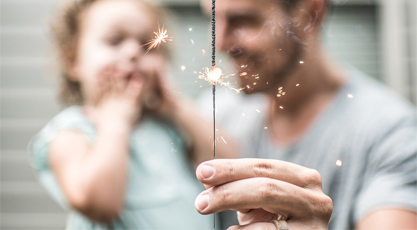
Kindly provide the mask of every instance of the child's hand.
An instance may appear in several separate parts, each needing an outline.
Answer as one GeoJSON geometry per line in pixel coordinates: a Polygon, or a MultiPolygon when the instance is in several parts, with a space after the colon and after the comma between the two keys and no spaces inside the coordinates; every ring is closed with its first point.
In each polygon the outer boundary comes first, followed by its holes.
{"type": "Polygon", "coordinates": [[[140,101],[142,100],[144,79],[137,71],[131,71],[125,70],[112,66],[105,70],[98,79],[98,94],[95,101],[94,106],[87,107],[87,113],[91,119],[95,122],[98,128],[105,126],[111,126],[114,128],[118,126],[131,128],[139,119],[142,110],[140,101]]]}
{"type": "Polygon", "coordinates": [[[171,117],[176,110],[179,102],[179,98],[176,92],[172,88],[172,84],[170,83],[167,75],[164,66],[166,66],[166,62],[163,57],[157,54],[147,54],[146,60],[143,60],[143,64],[146,72],[149,77],[148,79],[149,83],[149,88],[144,94],[143,101],[144,109],[152,114],[154,114],[166,117],[171,117]]]}

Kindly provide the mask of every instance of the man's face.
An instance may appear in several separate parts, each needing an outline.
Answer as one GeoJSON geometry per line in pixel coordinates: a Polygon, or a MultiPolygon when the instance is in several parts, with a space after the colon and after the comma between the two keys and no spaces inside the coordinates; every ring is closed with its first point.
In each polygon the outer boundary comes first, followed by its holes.
{"type": "Polygon", "coordinates": [[[238,71],[241,87],[244,87],[246,93],[262,92],[273,92],[300,63],[302,54],[302,42],[297,30],[298,22],[292,17],[290,12],[285,12],[283,6],[278,3],[278,0],[221,0],[216,3],[216,35],[218,47],[223,51],[227,52],[232,59],[238,71]]]}

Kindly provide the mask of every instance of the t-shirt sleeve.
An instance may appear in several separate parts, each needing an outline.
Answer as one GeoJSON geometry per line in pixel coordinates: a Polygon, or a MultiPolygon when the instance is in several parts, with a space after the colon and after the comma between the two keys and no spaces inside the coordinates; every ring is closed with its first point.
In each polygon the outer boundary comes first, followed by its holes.
{"type": "Polygon", "coordinates": [[[72,122],[75,120],[69,119],[65,120],[59,119],[54,119],[46,125],[41,131],[32,138],[28,146],[28,150],[30,157],[30,164],[35,170],[37,174],[38,178],[40,182],[46,189],[49,194],[58,202],[61,207],[66,208],[68,207],[65,197],[52,170],[50,166],[49,159],[49,150],[50,144],[54,139],[59,132],[63,130],[69,129],[78,131],[84,134],[87,139],[91,139],[90,136],[91,131],[87,127],[78,122],[72,122]]]}
{"type": "Polygon", "coordinates": [[[379,143],[373,147],[370,153],[364,179],[363,187],[359,193],[355,208],[354,217],[356,223],[373,211],[383,208],[400,208],[417,211],[417,123],[415,118],[413,121],[392,130],[379,141],[379,143]]]}

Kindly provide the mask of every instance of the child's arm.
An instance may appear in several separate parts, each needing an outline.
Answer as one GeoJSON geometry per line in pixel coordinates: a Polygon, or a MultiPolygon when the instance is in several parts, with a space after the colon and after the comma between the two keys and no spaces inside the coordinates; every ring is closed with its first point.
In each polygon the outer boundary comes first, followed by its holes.
{"type": "MultiPolygon", "coordinates": [[[[155,109],[157,113],[167,117],[172,120],[181,129],[182,129],[191,140],[192,144],[192,150],[191,155],[193,162],[197,165],[202,162],[208,160],[213,159],[213,126],[212,121],[208,120],[201,115],[190,100],[181,97],[172,91],[164,72],[164,69],[154,63],[163,63],[163,60],[156,60],[151,63],[148,63],[148,68],[153,68],[155,82],[154,83],[156,91],[159,92],[160,100],[159,106],[155,109]]],[[[216,158],[238,158],[238,150],[233,140],[223,133],[221,131],[221,127],[216,128],[220,131],[216,131],[216,158]],[[222,136],[227,143],[227,144],[222,140],[222,136]]]]}
{"type": "Polygon", "coordinates": [[[107,91],[97,106],[91,107],[88,113],[94,122],[97,129],[96,138],[93,143],[88,142],[82,134],[76,131],[67,130],[61,131],[51,143],[49,159],[51,166],[70,205],[76,210],[93,220],[103,222],[109,222],[115,219],[123,207],[127,178],[129,158],[129,137],[133,126],[139,117],[140,109],[137,105],[142,83],[136,78],[131,78],[125,90],[120,82],[110,81],[106,87],[107,91]]]}
{"type": "MultiPolygon", "coordinates": [[[[182,98],[177,98],[177,101],[173,102],[171,111],[174,122],[185,131],[185,132],[192,141],[192,158],[195,164],[197,165],[204,161],[213,159],[213,122],[208,120],[201,115],[199,113],[192,102],[182,98]]],[[[238,149],[234,141],[221,131],[221,127],[217,126],[216,130],[216,158],[239,158],[238,149]]]]}

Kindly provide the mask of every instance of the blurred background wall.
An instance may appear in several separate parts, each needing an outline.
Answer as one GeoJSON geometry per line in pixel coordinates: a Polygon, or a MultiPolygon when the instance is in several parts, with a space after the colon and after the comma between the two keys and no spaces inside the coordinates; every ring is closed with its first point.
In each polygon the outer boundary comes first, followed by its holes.
{"type": "MultiPolygon", "coordinates": [[[[32,136],[44,126],[61,108],[56,98],[55,82],[51,62],[52,58],[49,41],[48,18],[59,0],[1,0],[1,82],[1,96],[0,103],[1,109],[0,160],[1,186],[0,193],[1,229],[63,229],[65,225],[65,212],[51,200],[44,190],[38,183],[28,161],[27,144],[32,136]]],[[[417,40],[416,36],[417,22],[417,0],[333,0],[332,8],[323,32],[323,39],[330,54],[341,62],[350,64],[384,83],[412,102],[417,103],[417,73],[416,66],[417,40]]],[[[160,0],[161,4],[165,5],[172,10],[170,29],[170,33],[174,41],[168,44],[174,48],[174,56],[171,68],[173,80],[181,93],[194,97],[209,86],[196,78],[203,67],[210,66],[209,20],[201,13],[198,0],[160,0]]],[[[226,57],[219,56],[217,60],[220,66],[228,67],[226,57]]]]}

